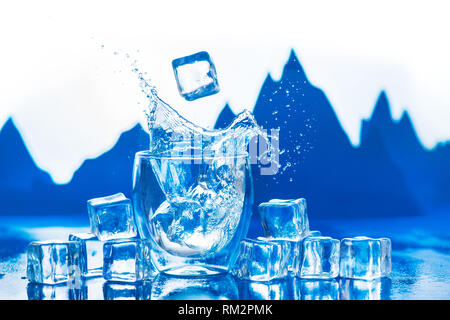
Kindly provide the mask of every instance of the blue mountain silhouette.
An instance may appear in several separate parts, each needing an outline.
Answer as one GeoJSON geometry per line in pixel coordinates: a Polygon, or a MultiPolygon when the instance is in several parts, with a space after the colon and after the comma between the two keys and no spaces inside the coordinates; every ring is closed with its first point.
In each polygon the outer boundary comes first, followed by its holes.
{"type": "MultiPolygon", "coordinates": [[[[356,148],[352,146],[325,94],[309,82],[294,52],[286,64],[280,81],[274,81],[269,75],[262,86],[254,111],[257,121],[266,128],[280,128],[280,148],[286,150],[280,156],[281,169],[276,176],[262,176],[257,166],[253,166],[255,193],[255,204],[274,198],[306,197],[308,201],[310,217],[348,217],[418,215],[427,212],[427,208],[450,205],[450,144],[441,144],[431,151],[425,150],[417,137],[411,121],[406,111],[399,121],[393,121],[386,93],[381,93],[370,119],[363,121],[360,146],[356,148]]],[[[12,119],[8,119],[0,132],[0,215],[18,215],[85,214],[87,199],[122,192],[131,197],[133,159],[135,152],[146,149],[148,145],[148,135],[139,124],[122,134],[113,148],[97,158],[85,161],[68,184],[58,185],[54,183],[48,173],[38,168],[29,153],[12,119]]],[[[230,123],[235,115],[227,104],[217,119],[216,128],[224,127],[230,123]]]]}
{"type": "Polygon", "coordinates": [[[148,135],[139,124],[122,134],[114,147],[97,158],[86,160],[74,174],[73,178],[68,184],[62,185],[54,184],[50,176],[38,168],[30,156],[12,120],[9,119],[0,132],[0,199],[2,203],[0,214],[5,215],[19,215],[86,214],[86,200],[96,197],[108,195],[122,191],[131,197],[133,161],[135,152],[148,148],[148,135]]]}
{"type": "MultiPolygon", "coordinates": [[[[442,144],[431,151],[426,151],[418,139],[408,114],[404,113],[400,121],[393,121],[386,93],[381,92],[370,120],[363,120],[360,146],[356,148],[352,146],[325,94],[309,82],[293,50],[284,70],[280,81],[275,81],[268,75],[263,85],[254,110],[255,120],[266,128],[280,128],[279,138],[280,150],[286,150],[280,156],[281,171],[287,169],[276,176],[261,175],[259,168],[253,167],[253,173],[255,188],[255,204],[274,198],[297,198],[301,196],[308,200],[309,214],[314,217],[366,217],[416,215],[423,214],[431,208],[450,205],[450,144],[442,144]]],[[[235,116],[229,106],[225,106],[218,118],[215,127],[220,128],[226,127],[235,116]]]]}

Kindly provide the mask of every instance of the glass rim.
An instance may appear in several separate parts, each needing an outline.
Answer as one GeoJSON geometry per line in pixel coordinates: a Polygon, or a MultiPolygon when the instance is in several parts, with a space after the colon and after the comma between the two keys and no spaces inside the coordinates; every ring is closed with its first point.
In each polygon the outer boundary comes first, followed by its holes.
{"type": "Polygon", "coordinates": [[[231,156],[211,156],[193,155],[189,156],[185,155],[178,156],[164,155],[152,153],[150,150],[143,150],[135,153],[135,158],[140,158],[161,159],[165,159],[188,160],[199,160],[204,159],[208,160],[223,159],[228,159],[247,158],[249,157],[249,153],[247,152],[243,154],[238,154],[231,156]]]}

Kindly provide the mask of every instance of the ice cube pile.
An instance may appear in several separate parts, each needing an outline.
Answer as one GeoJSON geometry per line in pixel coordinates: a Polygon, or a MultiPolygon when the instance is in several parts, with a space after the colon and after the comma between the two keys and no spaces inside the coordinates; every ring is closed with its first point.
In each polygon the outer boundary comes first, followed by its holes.
{"type": "MultiPolygon", "coordinates": [[[[364,281],[389,276],[391,269],[391,241],[387,238],[376,239],[365,237],[345,238],[340,241],[323,235],[319,231],[310,230],[305,199],[289,200],[276,199],[260,205],[258,210],[266,236],[241,241],[236,261],[231,271],[235,277],[253,282],[252,288],[262,282],[271,282],[288,276],[301,278],[305,280],[321,280],[325,281],[323,286],[313,282],[302,282],[300,286],[314,286],[321,292],[322,288],[335,284],[328,281],[340,276],[349,288],[343,295],[351,298],[355,291],[353,287],[362,285],[345,279],[364,281]]],[[[131,298],[141,299],[148,295],[148,281],[153,279],[157,273],[151,258],[151,241],[137,238],[132,206],[122,193],[111,196],[89,200],[88,206],[91,228],[91,233],[70,234],[67,241],[56,240],[31,242],[28,247],[27,258],[27,275],[30,282],[29,290],[34,298],[55,295],[60,288],[48,289],[38,291],[33,287],[39,284],[54,285],[65,283],[70,287],[68,298],[81,299],[86,296],[82,283],[90,278],[103,277],[106,282],[103,287],[103,295],[109,299],[124,298],[131,298]]],[[[267,292],[267,297],[278,296],[272,289],[267,292]]],[[[273,288],[281,285],[275,283],[273,288]]]]}
{"type": "Polygon", "coordinates": [[[237,278],[253,281],[268,281],[284,278],[288,275],[294,277],[313,280],[343,278],[370,280],[389,276],[391,271],[391,241],[387,238],[376,239],[365,237],[345,238],[340,241],[327,236],[322,236],[320,231],[310,231],[305,199],[286,200],[274,199],[259,205],[258,209],[265,236],[255,239],[245,239],[241,242],[238,257],[231,271],[237,278]]]}
{"type": "MultiPolygon", "coordinates": [[[[70,288],[71,298],[83,297],[82,282],[94,277],[103,277],[108,282],[118,283],[123,282],[136,289],[124,288],[125,295],[132,294],[129,292],[141,292],[137,284],[151,279],[157,274],[150,258],[151,246],[148,240],[138,238],[131,203],[132,202],[120,193],[110,196],[92,199],[87,202],[90,221],[91,233],[70,234],[67,241],[63,240],[36,241],[29,244],[27,254],[27,277],[30,282],[30,290],[37,284],[54,285],[65,283],[70,288]]],[[[104,290],[109,296],[113,295],[112,291],[113,284],[105,284],[104,290]]],[[[56,291],[47,288],[39,293],[52,292],[56,291]]]]}

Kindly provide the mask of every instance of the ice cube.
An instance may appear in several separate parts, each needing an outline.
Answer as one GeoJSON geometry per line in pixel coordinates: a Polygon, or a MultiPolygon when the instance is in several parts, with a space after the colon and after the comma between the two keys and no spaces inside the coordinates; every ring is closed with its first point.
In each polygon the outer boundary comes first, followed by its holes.
{"type": "Polygon", "coordinates": [[[79,233],[75,234],[69,234],[69,241],[74,241],[80,243],[81,253],[81,275],[86,278],[91,277],[102,276],[103,270],[103,242],[99,240],[96,236],[90,233],[79,233]]]}
{"type": "Polygon", "coordinates": [[[178,89],[181,96],[190,101],[217,93],[220,89],[217,79],[216,69],[208,53],[204,51],[188,56],[176,59],[172,61],[172,65],[177,83],[178,89]]]}
{"type": "MultiPolygon", "coordinates": [[[[164,201],[155,212],[151,218],[156,242],[168,252],[178,256],[204,256],[211,255],[221,250],[233,237],[239,224],[244,202],[245,190],[236,191],[236,184],[231,184],[221,189],[211,189],[205,182],[200,182],[191,188],[183,197],[178,197],[170,201],[164,201]]],[[[235,181],[241,181],[238,176],[235,181]]]]}
{"type": "Polygon", "coordinates": [[[301,293],[299,295],[302,300],[339,300],[339,283],[335,279],[329,280],[314,280],[296,279],[297,290],[301,293]]]}
{"type": "Polygon", "coordinates": [[[38,241],[32,242],[28,245],[27,254],[27,277],[30,282],[46,284],[57,284],[66,282],[71,279],[75,281],[79,281],[80,271],[80,264],[79,255],[76,255],[69,257],[68,253],[70,249],[75,252],[79,251],[79,244],[75,242],[69,242],[50,240],[48,241],[38,241]]]}
{"type": "Polygon", "coordinates": [[[298,240],[307,236],[309,232],[309,225],[306,208],[306,200],[302,198],[294,200],[289,200],[273,199],[268,202],[261,203],[258,208],[262,224],[266,234],[266,236],[274,238],[280,238],[294,240],[298,240]]]}
{"type": "Polygon", "coordinates": [[[357,237],[353,238],[345,238],[341,240],[340,267],[340,276],[344,278],[364,279],[368,280],[376,278],[389,276],[391,269],[391,241],[387,238],[382,238],[376,239],[365,237],[357,237]]]}
{"type": "Polygon", "coordinates": [[[381,279],[380,278],[372,280],[350,279],[340,279],[340,283],[341,297],[342,300],[381,300],[381,279]]]}
{"type": "Polygon", "coordinates": [[[293,276],[297,276],[299,272],[302,254],[302,240],[292,240],[276,239],[264,237],[258,237],[256,240],[273,242],[277,243],[284,244],[288,247],[288,258],[287,265],[288,273],[293,276]]]}
{"type": "Polygon", "coordinates": [[[88,210],[91,228],[91,232],[100,240],[103,241],[115,239],[130,238],[137,236],[136,230],[131,202],[121,192],[110,196],[92,199],[87,201],[88,210]]]}
{"type": "MultiPolygon", "coordinates": [[[[205,212],[199,203],[188,198],[184,198],[172,203],[164,201],[156,211],[151,220],[155,231],[156,241],[162,248],[173,254],[180,256],[193,256],[203,254],[214,251],[216,244],[212,236],[221,230],[213,230],[205,228],[206,218],[205,212]]],[[[216,238],[220,241],[220,236],[216,238]]]]}
{"type": "Polygon", "coordinates": [[[150,256],[151,252],[151,244],[149,240],[131,239],[133,240],[121,240],[109,241],[105,243],[103,251],[104,257],[103,276],[105,280],[110,281],[136,282],[153,278],[156,273],[156,269],[153,264],[150,256]]]}
{"type": "Polygon", "coordinates": [[[337,277],[339,274],[339,257],[340,241],[329,237],[324,237],[307,237],[303,242],[303,253],[302,264],[300,273],[300,277],[304,278],[321,279],[328,279],[337,277]]]}
{"type": "Polygon", "coordinates": [[[151,288],[151,283],[145,281],[140,283],[123,283],[105,282],[103,289],[104,300],[150,300],[151,288]]]}
{"type": "Polygon", "coordinates": [[[246,239],[240,242],[239,255],[235,264],[232,270],[232,274],[241,279],[245,279],[253,281],[269,281],[273,279],[283,278],[287,276],[288,271],[287,264],[288,266],[289,253],[290,249],[288,243],[278,242],[270,242],[250,239],[246,239]]]}

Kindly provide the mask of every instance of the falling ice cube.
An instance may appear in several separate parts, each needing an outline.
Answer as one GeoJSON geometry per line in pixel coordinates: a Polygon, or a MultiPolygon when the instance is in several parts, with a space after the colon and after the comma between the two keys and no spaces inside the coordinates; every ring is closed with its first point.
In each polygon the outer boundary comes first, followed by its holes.
{"type": "Polygon", "coordinates": [[[376,278],[389,276],[391,269],[391,243],[390,239],[386,238],[375,239],[366,237],[356,237],[354,238],[345,238],[341,240],[340,277],[347,278],[364,279],[368,280],[376,278]]]}
{"type": "Polygon", "coordinates": [[[79,255],[74,255],[71,260],[68,254],[69,250],[78,251],[79,249],[78,244],[74,242],[51,241],[40,241],[32,242],[28,245],[27,254],[27,277],[30,282],[45,284],[57,284],[66,282],[70,280],[71,276],[79,278],[80,264],[79,255]]]}
{"type": "Polygon", "coordinates": [[[295,240],[299,240],[307,236],[309,232],[309,225],[306,208],[306,200],[302,198],[294,200],[286,200],[274,199],[259,205],[258,209],[263,227],[267,237],[295,240]]]}
{"type": "Polygon", "coordinates": [[[176,59],[172,61],[172,65],[175,75],[179,92],[186,100],[191,101],[217,93],[220,89],[217,79],[216,70],[214,65],[208,53],[204,51],[192,55],[176,59]]]}
{"type": "MultiPolygon", "coordinates": [[[[81,275],[86,278],[91,277],[102,276],[103,270],[103,246],[104,242],[100,241],[96,236],[90,233],[79,233],[75,234],[69,234],[69,241],[74,241],[79,243],[81,251],[80,255],[81,263],[81,275]]],[[[73,254],[70,251],[69,254],[73,254]]]]}
{"type": "Polygon", "coordinates": [[[340,244],[339,240],[328,237],[307,237],[303,242],[303,253],[302,264],[300,273],[300,277],[304,278],[319,279],[327,279],[336,278],[339,274],[339,254],[340,244]]]}
{"type": "Polygon", "coordinates": [[[137,236],[134,220],[132,205],[130,200],[125,197],[121,192],[110,196],[88,200],[87,204],[91,228],[91,231],[99,240],[104,241],[113,239],[130,238],[137,236]]]}
{"type": "Polygon", "coordinates": [[[239,255],[235,264],[232,270],[232,273],[239,278],[254,281],[269,281],[273,279],[283,278],[287,276],[288,270],[287,266],[289,257],[290,247],[285,243],[270,242],[250,239],[246,239],[240,242],[239,255]]]}
{"type": "Polygon", "coordinates": [[[105,280],[114,281],[135,282],[145,280],[149,280],[155,276],[156,270],[150,258],[151,245],[149,240],[131,239],[133,240],[121,240],[109,241],[104,244],[103,253],[104,257],[103,276],[105,280]]]}

